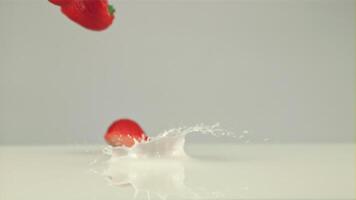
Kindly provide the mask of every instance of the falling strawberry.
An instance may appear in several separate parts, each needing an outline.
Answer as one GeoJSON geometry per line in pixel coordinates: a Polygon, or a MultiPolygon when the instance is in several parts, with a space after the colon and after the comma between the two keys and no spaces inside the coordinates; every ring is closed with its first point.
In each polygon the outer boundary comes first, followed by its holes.
{"type": "Polygon", "coordinates": [[[61,7],[61,12],[65,15],[70,19],[80,25],[86,28],[91,30],[98,31],[104,30],[110,26],[115,18],[114,14],[115,10],[113,6],[108,4],[108,0],[48,0],[52,3],[61,7]]]}
{"type": "Polygon", "coordinates": [[[105,135],[105,139],[108,144],[112,146],[123,146],[130,147],[134,145],[135,144],[135,140],[138,142],[146,141],[148,140],[148,136],[144,133],[143,129],[139,126],[139,124],[132,120],[128,119],[121,119],[112,123],[110,127],[108,129],[106,134],[105,135]]]}

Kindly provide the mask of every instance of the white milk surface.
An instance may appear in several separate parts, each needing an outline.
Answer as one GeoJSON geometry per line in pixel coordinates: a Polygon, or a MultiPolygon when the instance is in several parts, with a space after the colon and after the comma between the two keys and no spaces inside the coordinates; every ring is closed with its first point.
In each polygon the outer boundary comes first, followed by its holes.
{"type": "Polygon", "coordinates": [[[355,144],[324,144],[290,145],[267,144],[261,145],[246,144],[242,145],[226,144],[188,144],[185,151],[190,157],[154,158],[123,158],[111,160],[109,156],[102,154],[103,146],[0,146],[0,200],[30,199],[79,200],[103,199],[107,200],[130,199],[355,199],[355,144]]]}

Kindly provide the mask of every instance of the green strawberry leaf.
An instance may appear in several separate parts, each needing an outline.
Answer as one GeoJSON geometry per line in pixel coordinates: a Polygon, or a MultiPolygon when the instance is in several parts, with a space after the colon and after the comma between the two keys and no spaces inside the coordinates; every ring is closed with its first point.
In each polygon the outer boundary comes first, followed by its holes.
{"type": "Polygon", "coordinates": [[[115,12],[116,11],[113,5],[108,5],[108,10],[111,15],[113,15],[115,12]]]}

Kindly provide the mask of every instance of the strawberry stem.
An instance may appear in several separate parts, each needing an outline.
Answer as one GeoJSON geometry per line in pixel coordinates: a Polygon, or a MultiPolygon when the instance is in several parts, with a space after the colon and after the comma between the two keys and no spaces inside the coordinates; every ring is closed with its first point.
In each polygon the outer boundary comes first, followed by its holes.
{"type": "Polygon", "coordinates": [[[116,10],[115,10],[114,6],[109,4],[108,6],[108,10],[111,15],[113,15],[114,14],[116,10]]]}

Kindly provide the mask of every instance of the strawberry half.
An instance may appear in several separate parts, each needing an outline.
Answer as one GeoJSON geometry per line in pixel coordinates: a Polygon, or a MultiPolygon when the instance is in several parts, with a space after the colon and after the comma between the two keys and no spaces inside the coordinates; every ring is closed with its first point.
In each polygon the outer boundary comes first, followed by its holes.
{"type": "Polygon", "coordinates": [[[139,126],[139,124],[132,120],[128,119],[121,119],[112,123],[110,127],[108,129],[106,134],[105,135],[105,139],[108,144],[112,146],[123,146],[130,147],[134,145],[136,140],[137,142],[146,141],[148,140],[148,136],[144,133],[143,129],[139,126]]]}
{"type": "Polygon", "coordinates": [[[115,11],[114,7],[108,4],[108,0],[48,0],[52,3],[61,7],[61,12],[65,15],[70,19],[80,25],[90,30],[99,31],[107,29],[112,23],[115,17],[114,15],[115,11]]]}

